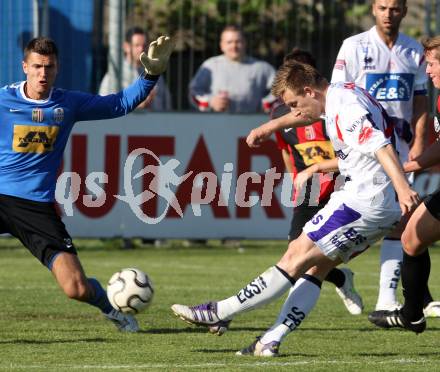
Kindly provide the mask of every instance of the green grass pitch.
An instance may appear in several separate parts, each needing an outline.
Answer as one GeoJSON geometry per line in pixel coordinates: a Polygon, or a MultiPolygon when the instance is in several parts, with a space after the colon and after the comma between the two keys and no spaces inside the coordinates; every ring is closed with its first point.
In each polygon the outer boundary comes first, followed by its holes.
{"type": "MultiPolygon", "coordinates": [[[[196,304],[211,299],[220,299],[233,294],[256,275],[275,263],[286,247],[284,242],[247,241],[242,243],[242,249],[221,247],[214,242],[210,247],[183,248],[176,242],[166,248],[138,247],[132,250],[120,250],[97,241],[91,242],[78,241],[77,246],[86,272],[105,283],[112,273],[124,267],[134,266],[144,270],[152,277],[156,291],[153,303],[146,312],[138,316],[142,331],[137,334],[121,334],[92,307],[68,300],[60,291],[49,272],[36,261],[30,253],[8,239],[1,239],[0,245],[0,370],[21,371],[61,371],[65,370],[110,371],[164,370],[169,371],[216,370],[231,371],[252,370],[265,371],[292,370],[305,371],[413,371],[440,370],[440,319],[429,319],[427,332],[419,335],[397,330],[383,330],[376,328],[368,322],[366,314],[373,309],[377,294],[379,250],[375,246],[348,265],[355,271],[355,284],[364,299],[365,311],[361,316],[352,316],[347,312],[330,284],[324,284],[318,305],[297,331],[290,334],[280,348],[280,358],[262,359],[235,356],[235,351],[247,345],[271,324],[278,312],[281,301],[236,318],[229,332],[221,337],[211,335],[201,328],[192,327],[174,317],[170,310],[172,303],[196,304]]],[[[435,248],[431,250],[432,266],[430,283],[433,296],[440,300],[440,250],[435,248]]]]}

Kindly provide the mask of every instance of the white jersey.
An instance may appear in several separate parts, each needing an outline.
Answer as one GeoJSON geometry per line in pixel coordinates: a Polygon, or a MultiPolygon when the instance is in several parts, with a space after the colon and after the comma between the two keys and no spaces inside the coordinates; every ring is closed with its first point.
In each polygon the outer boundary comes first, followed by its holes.
{"type": "Polygon", "coordinates": [[[388,127],[381,105],[363,89],[352,83],[336,83],[329,86],[326,98],[326,128],[337,157],[340,173],[349,178],[341,190],[336,193],[349,203],[368,208],[394,210],[398,210],[399,206],[396,201],[394,189],[389,178],[375,156],[377,150],[393,142],[394,133],[392,129],[388,127]]]}
{"type": "MultiPolygon", "coordinates": [[[[404,127],[396,127],[396,131],[401,138],[408,138],[406,130],[411,132],[411,122],[413,114],[413,96],[420,94],[427,95],[427,77],[425,73],[425,65],[423,47],[415,40],[401,33],[400,32],[394,46],[390,49],[379,36],[374,25],[370,30],[346,39],[339,51],[332,75],[332,82],[344,81],[350,81],[365,89],[380,102],[390,116],[404,119],[406,123],[400,121],[399,125],[404,127]]],[[[406,161],[409,148],[407,144],[402,143],[398,148],[401,160],[406,161]]]]}
{"type": "Polygon", "coordinates": [[[303,231],[319,248],[323,254],[332,259],[339,258],[346,262],[389,232],[400,219],[400,211],[391,182],[375,155],[376,151],[389,144],[394,133],[392,127],[388,127],[383,108],[376,100],[363,89],[352,83],[339,83],[329,85],[326,97],[325,115],[327,133],[333,145],[338,161],[340,173],[348,179],[342,188],[332,194],[328,203],[304,226],[303,231]]]}

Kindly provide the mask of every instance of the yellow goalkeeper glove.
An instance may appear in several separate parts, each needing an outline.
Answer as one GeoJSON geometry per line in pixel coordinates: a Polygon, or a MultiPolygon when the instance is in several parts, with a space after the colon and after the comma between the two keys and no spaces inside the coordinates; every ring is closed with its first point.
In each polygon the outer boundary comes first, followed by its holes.
{"type": "Polygon", "coordinates": [[[145,68],[146,73],[149,75],[159,75],[166,70],[169,58],[174,48],[174,44],[170,37],[166,36],[161,36],[155,41],[151,42],[148,49],[148,53],[143,52],[140,56],[140,60],[142,64],[145,68]]]}

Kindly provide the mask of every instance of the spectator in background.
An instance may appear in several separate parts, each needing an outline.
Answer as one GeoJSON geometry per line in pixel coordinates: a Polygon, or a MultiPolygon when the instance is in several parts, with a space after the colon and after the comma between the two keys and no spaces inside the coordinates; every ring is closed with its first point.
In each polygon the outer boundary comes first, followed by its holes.
{"type": "MultiPolygon", "coordinates": [[[[139,58],[141,54],[146,48],[148,42],[146,34],[142,28],[136,26],[127,30],[125,37],[125,42],[123,43],[124,57],[122,68],[122,77],[121,88],[124,89],[134,82],[144,70],[139,58]]],[[[139,110],[143,109],[150,111],[167,111],[171,110],[171,96],[168,88],[162,76],[160,76],[155,87],[144,101],[139,104],[136,109],[139,110]]],[[[114,88],[118,79],[108,70],[101,83],[99,90],[99,95],[107,95],[115,92],[114,88]]],[[[162,239],[149,239],[146,238],[141,240],[145,244],[153,244],[157,246],[161,246],[166,244],[166,240],[162,239]]],[[[132,239],[123,239],[123,248],[128,249],[133,247],[132,239]]]]}
{"type": "Polygon", "coordinates": [[[208,59],[201,65],[189,86],[190,102],[200,111],[209,111],[235,113],[254,113],[263,111],[269,112],[272,104],[275,100],[270,91],[275,74],[274,68],[268,63],[245,55],[245,39],[242,31],[238,26],[230,25],[223,29],[220,40],[220,48],[223,54],[208,59]]]}
{"type": "MultiPolygon", "coordinates": [[[[141,53],[146,49],[147,43],[147,37],[143,29],[135,26],[126,31],[125,42],[123,43],[124,57],[122,68],[122,76],[121,89],[128,87],[132,82],[136,80],[143,71],[143,67],[140,62],[139,58],[141,53]]],[[[155,87],[149,95],[146,100],[139,104],[138,109],[145,109],[151,111],[167,111],[171,110],[171,96],[168,88],[162,76],[161,75],[155,87]]],[[[115,92],[114,88],[118,79],[108,70],[100,84],[99,95],[107,95],[115,92]]]]}

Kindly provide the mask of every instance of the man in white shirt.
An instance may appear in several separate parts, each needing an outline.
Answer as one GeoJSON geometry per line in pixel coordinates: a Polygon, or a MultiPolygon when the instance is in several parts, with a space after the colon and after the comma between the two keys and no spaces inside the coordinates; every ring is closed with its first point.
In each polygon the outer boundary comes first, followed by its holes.
{"type": "MultiPolygon", "coordinates": [[[[286,120],[284,116],[273,120],[251,131],[247,139],[248,146],[257,146],[275,132],[286,126],[302,126],[311,124],[324,115],[328,134],[338,158],[336,163],[341,173],[349,179],[341,189],[333,193],[329,201],[305,226],[301,235],[290,243],[286,252],[276,265],[269,268],[245,286],[235,295],[221,301],[204,303],[196,306],[172,305],[173,312],[182,319],[193,324],[205,326],[213,333],[224,333],[235,316],[273,301],[290,289],[288,296],[273,326],[248,347],[239,351],[238,355],[267,356],[277,356],[281,340],[298,327],[313,308],[318,300],[322,281],[331,269],[364,251],[368,246],[382,237],[398,223],[400,216],[414,210],[419,201],[418,195],[410,187],[392,145],[394,132],[389,130],[389,125],[384,110],[377,101],[363,90],[350,83],[329,84],[321,74],[311,66],[288,60],[278,71],[272,90],[274,96],[282,99],[291,110],[296,120],[286,120]]],[[[415,325],[409,324],[406,328],[416,332],[423,332],[426,322],[415,325]]]]}
{"type": "MultiPolygon", "coordinates": [[[[365,89],[379,101],[393,121],[396,134],[396,148],[401,162],[403,163],[420,155],[424,148],[426,127],[428,115],[428,105],[423,47],[415,40],[399,32],[400,23],[407,13],[406,0],[373,0],[372,11],[377,24],[369,30],[345,40],[340,50],[333,70],[332,81],[352,82],[365,89]]],[[[404,219],[397,228],[385,237],[382,243],[381,250],[380,288],[375,310],[392,310],[400,306],[396,296],[403,253],[400,238],[406,223],[404,219]]],[[[434,302],[427,286],[425,292],[425,316],[440,316],[440,302],[434,302]]],[[[410,175],[410,182],[414,178],[410,175]]]]}

